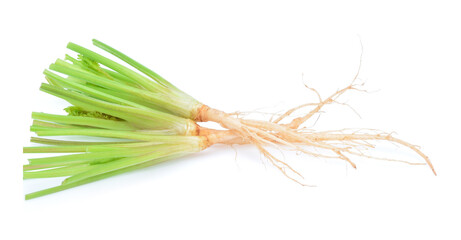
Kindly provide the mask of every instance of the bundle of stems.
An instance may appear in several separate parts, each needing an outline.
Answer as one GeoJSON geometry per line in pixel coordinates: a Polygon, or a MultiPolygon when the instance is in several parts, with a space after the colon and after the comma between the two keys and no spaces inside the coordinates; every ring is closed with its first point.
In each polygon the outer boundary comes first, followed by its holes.
{"type": "Polygon", "coordinates": [[[267,148],[275,147],[304,153],[315,157],[343,159],[356,168],[350,157],[357,156],[394,161],[400,161],[366,155],[363,150],[375,147],[370,141],[386,141],[399,144],[412,150],[424,159],[425,163],[413,163],[401,161],[410,164],[428,164],[435,175],[436,173],[428,157],[415,146],[389,134],[375,131],[316,131],[301,126],[328,104],[338,103],[337,98],[349,90],[360,90],[355,82],[357,75],[350,85],[323,99],[315,89],[310,88],[318,97],[318,102],[305,104],[293,108],[273,119],[265,121],[242,118],[207,106],[176,87],[153,71],[117,50],[97,40],[93,40],[93,44],[132,67],[119,63],[88,49],[73,43],[68,43],[67,48],[79,54],[76,58],[66,55],[64,59],[58,59],[43,72],[47,81],[41,85],[40,90],[65,100],[71,104],[66,110],[67,115],[59,115],[36,112],[32,113],[33,123],[30,130],[39,137],[32,137],[30,141],[40,146],[24,147],[24,153],[60,153],[60,155],[29,159],[29,163],[23,166],[24,179],[62,177],[67,177],[58,186],[27,194],[25,199],[31,199],[137,169],[153,165],[189,154],[201,151],[215,144],[252,144],[276,167],[287,177],[301,184],[302,176],[285,162],[277,158],[267,148]],[[198,123],[208,121],[216,122],[227,130],[218,130],[202,127],[198,123]],[[311,106],[311,110],[297,118],[287,121],[291,114],[311,106]],[[70,136],[79,136],[79,140],[61,139],[70,136]],[[311,148],[323,149],[322,154],[311,148]]]}

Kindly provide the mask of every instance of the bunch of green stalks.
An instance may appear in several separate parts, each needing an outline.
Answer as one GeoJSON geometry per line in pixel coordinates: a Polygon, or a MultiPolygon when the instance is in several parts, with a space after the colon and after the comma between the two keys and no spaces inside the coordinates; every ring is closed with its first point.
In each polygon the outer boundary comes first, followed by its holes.
{"type": "MultiPolygon", "coordinates": [[[[398,160],[380,158],[363,154],[363,150],[375,147],[369,141],[389,141],[405,146],[420,155],[435,173],[434,169],[428,157],[415,146],[385,133],[340,130],[321,132],[303,127],[301,125],[318,113],[325,105],[337,103],[337,98],[349,90],[359,90],[358,85],[354,84],[357,75],[350,85],[323,99],[315,89],[309,88],[317,94],[319,101],[295,107],[273,119],[266,121],[247,119],[209,107],[182,91],[153,71],[115,49],[97,40],[93,40],[93,44],[132,67],[128,67],[72,42],[66,47],[79,55],[75,58],[68,55],[63,59],[57,59],[44,73],[47,82],[41,85],[40,90],[65,100],[71,104],[66,110],[68,115],[60,115],[32,112],[33,124],[30,129],[39,137],[32,137],[30,141],[40,146],[24,147],[24,153],[60,153],[60,155],[29,159],[29,163],[23,166],[24,179],[62,177],[67,177],[58,186],[27,194],[25,199],[31,199],[67,189],[130,171],[153,165],[189,154],[199,152],[215,144],[252,144],[276,167],[287,177],[303,185],[299,179],[301,175],[286,163],[271,154],[266,147],[274,147],[301,152],[315,157],[343,159],[355,167],[349,156],[357,156],[394,161],[398,160]],[[208,121],[216,122],[227,130],[218,130],[202,127],[198,123],[208,121]],[[311,106],[311,110],[300,117],[287,121],[291,114],[311,106]],[[62,140],[69,136],[78,136],[81,140],[62,140]],[[312,150],[312,148],[324,149],[322,154],[312,150]]],[[[402,161],[409,164],[422,164],[402,161]]]]}

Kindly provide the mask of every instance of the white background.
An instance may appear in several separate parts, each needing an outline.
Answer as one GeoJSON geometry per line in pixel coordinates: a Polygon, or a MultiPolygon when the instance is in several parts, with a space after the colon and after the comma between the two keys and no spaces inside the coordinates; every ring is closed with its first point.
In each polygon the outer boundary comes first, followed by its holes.
{"type": "MultiPolygon", "coordinates": [[[[460,134],[461,40],[459,7],[455,1],[251,1],[166,1],[130,1],[1,1],[0,10],[2,164],[0,168],[0,239],[308,239],[460,239],[460,134]],[[325,96],[348,84],[357,70],[363,42],[363,59],[360,77],[369,93],[349,92],[341,98],[359,112],[361,118],[345,106],[326,107],[314,129],[371,128],[397,132],[396,136],[419,145],[434,163],[439,176],[433,176],[427,166],[416,166],[363,159],[354,159],[358,167],[355,171],[343,161],[317,159],[285,152],[285,158],[304,174],[305,182],[319,187],[302,187],[284,177],[261,159],[256,150],[250,147],[216,146],[201,153],[164,164],[29,201],[23,201],[24,194],[58,183],[50,180],[22,181],[21,165],[27,160],[21,148],[28,145],[31,110],[59,113],[66,103],[38,91],[43,69],[57,58],[69,52],[64,46],[70,41],[89,47],[94,37],[113,46],[152,68],[166,78],[204,103],[225,111],[259,111],[272,112],[315,100],[315,96],[304,87],[303,82],[315,87],[325,96]]],[[[408,150],[390,145],[382,148],[400,158],[416,162],[421,160],[408,150]]]]}

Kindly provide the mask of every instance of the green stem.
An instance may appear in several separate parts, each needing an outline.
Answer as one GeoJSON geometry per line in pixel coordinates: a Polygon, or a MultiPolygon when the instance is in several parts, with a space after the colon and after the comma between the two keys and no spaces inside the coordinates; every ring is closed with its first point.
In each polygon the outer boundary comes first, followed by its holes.
{"type": "MultiPolygon", "coordinates": [[[[157,160],[145,162],[140,164],[120,169],[91,177],[78,181],[67,184],[54,187],[35,192],[31,193],[25,195],[25,199],[28,200],[39,197],[54,193],[68,189],[86,184],[93,182],[110,177],[127,172],[151,166],[156,164],[161,161],[158,158],[157,160]]],[[[169,156],[171,157],[162,158],[162,162],[178,157],[179,156],[169,156]]]]}
{"type": "Polygon", "coordinates": [[[30,141],[34,143],[50,145],[68,146],[81,145],[99,145],[115,143],[115,144],[128,143],[134,143],[137,141],[109,141],[105,142],[101,141],[97,142],[83,141],[74,141],[60,140],[44,138],[36,137],[31,137],[30,141]]]}
{"type": "MultiPolygon", "coordinates": [[[[157,107],[153,109],[160,109],[163,111],[171,113],[178,116],[189,118],[191,114],[190,104],[183,104],[184,101],[193,102],[193,101],[183,97],[172,94],[164,94],[153,92],[122,84],[97,75],[89,72],[86,72],[67,66],[71,64],[57,62],[57,64],[51,64],[50,69],[88,82],[111,90],[115,90],[114,95],[108,94],[103,95],[98,92],[104,99],[109,99],[110,96],[118,96],[118,92],[128,94],[132,96],[149,102],[157,107]]],[[[51,78],[65,85],[65,79],[61,78],[57,75],[53,75],[49,71],[45,70],[45,74],[51,78]]],[[[128,102],[125,104],[132,106],[132,103],[138,101],[128,102]]],[[[140,109],[147,108],[143,105],[140,105],[140,109]]],[[[117,101],[124,102],[120,100],[124,98],[117,98],[117,101]]],[[[85,91],[91,94],[90,90],[85,91]]]]}
{"type": "Polygon", "coordinates": [[[175,90],[179,90],[179,89],[159,75],[150,69],[131,58],[119,51],[111,47],[106,44],[99,41],[95,39],[93,39],[93,44],[98,47],[113,55],[132,66],[141,72],[152,78],[152,79],[165,86],[170,88],[174,88],[175,90]]]}
{"type": "Polygon", "coordinates": [[[34,119],[65,124],[69,124],[76,125],[93,127],[117,130],[135,130],[137,129],[124,121],[119,121],[109,120],[97,118],[88,117],[74,116],[69,116],[57,115],[44,113],[32,112],[32,118],[34,119]]]}
{"type": "Polygon", "coordinates": [[[163,86],[156,84],[148,79],[126,67],[111,60],[103,56],[83,47],[73,43],[68,43],[67,48],[81,54],[114,70],[115,71],[120,73],[134,80],[142,86],[147,89],[156,92],[160,90],[163,86]]]}
{"type": "Polygon", "coordinates": [[[169,140],[169,137],[180,137],[182,136],[165,136],[165,134],[172,134],[172,133],[160,130],[156,131],[156,130],[141,132],[143,131],[123,131],[103,129],[79,128],[75,129],[71,128],[52,128],[35,126],[31,126],[31,131],[36,133],[39,136],[73,136],[78,135],[82,136],[105,137],[114,138],[135,140],[144,141],[158,141],[161,143],[165,140],[169,140]]]}
{"type": "Polygon", "coordinates": [[[49,169],[38,171],[24,171],[23,174],[23,179],[41,178],[45,178],[62,177],[69,176],[81,173],[89,170],[94,167],[94,165],[82,164],[83,165],[78,165],[62,167],[58,168],[49,169]]]}
{"type": "Polygon", "coordinates": [[[87,178],[113,171],[139,164],[148,161],[156,161],[161,162],[163,158],[173,155],[182,154],[186,154],[190,151],[191,153],[193,150],[189,150],[183,146],[177,146],[173,147],[167,147],[159,149],[157,151],[149,153],[145,155],[124,158],[96,166],[89,170],[72,176],[64,180],[62,184],[67,184],[73,182],[80,181],[87,178]]]}
{"type": "Polygon", "coordinates": [[[79,146],[45,146],[27,147],[23,147],[23,153],[71,153],[82,152],[86,152],[87,148],[87,146],[83,145],[79,146]]]}
{"type": "Polygon", "coordinates": [[[185,134],[191,120],[186,119],[166,113],[152,109],[148,110],[135,108],[107,102],[89,97],[82,94],[66,90],[58,87],[43,83],[40,88],[41,90],[50,94],[61,98],[76,106],[79,106],[88,109],[108,114],[134,123],[141,127],[145,128],[170,129],[177,132],[179,134],[185,134]]]}
{"type": "Polygon", "coordinates": [[[117,104],[129,106],[136,108],[144,109],[149,110],[147,107],[119,98],[114,95],[107,94],[99,91],[95,89],[81,84],[76,81],[71,81],[71,79],[65,79],[62,77],[47,70],[44,70],[44,74],[49,78],[54,80],[55,82],[59,82],[59,85],[62,86],[83,92],[87,95],[90,95],[96,98],[117,104]]]}

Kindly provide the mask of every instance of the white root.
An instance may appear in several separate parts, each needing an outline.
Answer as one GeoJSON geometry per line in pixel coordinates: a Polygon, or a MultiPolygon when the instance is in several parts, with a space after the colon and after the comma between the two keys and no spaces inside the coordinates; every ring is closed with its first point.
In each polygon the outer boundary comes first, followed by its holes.
{"type": "MultiPolygon", "coordinates": [[[[361,151],[375,148],[375,145],[370,143],[370,141],[384,141],[403,146],[412,150],[425,160],[425,162],[436,176],[436,172],[430,160],[417,146],[394,137],[392,135],[375,129],[360,129],[349,132],[354,129],[347,129],[317,132],[311,129],[300,127],[304,123],[315,115],[319,113],[324,106],[335,103],[350,107],[356,114],[360,116],[353,108],[346,103],[340,103],[337,99],[349,90],[362,91],[367,92],[359,87],[363,85],[354,84],[359,74],[361,66],[361,56],[360,58],[360,64],[357,72],[350,85],[337,91],[324,100],[316,89],[306,86],[307,88],[315,93],[319,99],[319,103],[308,103],[290,109],[274,120],[266,121],[239,118],[237,114],[227,114],[223,112],[204,105],[200,108],[196,121],[200,122],[213,121],[230,130],[229,134],[238,135],[240,142],[235,140],[235,138],[231,138],[230,144],[238,142],[244,144],[254,144],[262,154],[278,169],[288,178],[302,185],[306,185],[287,174],[286,168],[301,178],[303,178],[301,174],[295,170],[286,163],[272,155],[264,146],[281,147],[286,147],[290,150],[294,151],[298,151],[311,156],[323,158],[335,158],[344,160],[350,164],[354,169],[356,165],[347,155],[363,157],[372,159],[399,162],[414,165],[420,165],[425,163],[414,163],[406,161],[394,159],[377,157],[365,154],[361,151]],[[307,107],[312,107],[314,108],[303,116],[295,118],[290,122],[286,124],[279,123],[287,118],[295,112],[307,107]],[[315,153],[306,149],[307,146],[325,150],[335,155],[330,155],[315,153]],[[366,130],[370,133],[364,132],[366,130]]],[[[229,139],[228,133],[227,136],[222,138],[217,137],[209,144],[220,143],[227,143],[225,139],[229,139]]]]}

